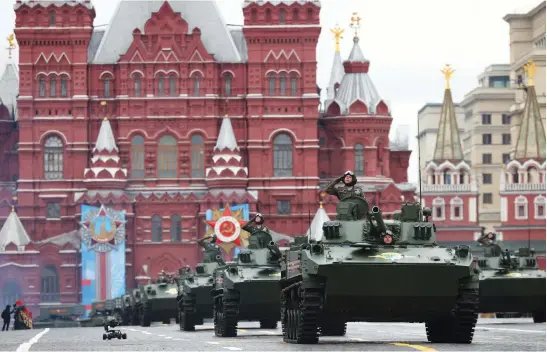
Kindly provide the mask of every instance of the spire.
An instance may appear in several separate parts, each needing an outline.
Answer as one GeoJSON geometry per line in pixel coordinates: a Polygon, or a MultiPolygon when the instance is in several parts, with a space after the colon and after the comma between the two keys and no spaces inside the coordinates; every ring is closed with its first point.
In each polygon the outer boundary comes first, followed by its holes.
{"type": "Polygon", "coordinates": [[[309,229],[306,234],[310,236],[310,239],[313,239],[317,241],[321,241],[323,234],[323,228],[322,230],[323,223],[330,220],[323,206],[322,202],[320,202],[319,207],[316,212],[314,216],[309,229]]]}
{"type": "Polygon", "coordinates": [[[230,118],[226,115],[223,119],[219,133],[216,145],[213,151],[213,160],[212,167],[206,169],[206,181],[209,188],[245,188],[247,184],[248,172],[247,167],[244,167],[243,159],[240,152],[233,129],[230,118]]]}
{"type": "Polygon", "coordinates": [[[354,31],[354,39],[358,39],[359,38],[360,22],[361,18],[359,17],[357,12],[353,12],[353,14],[351,18],[350,29],[351,27],[354,31]]]}
{"type": "Polygon", "coordinates": [[[524,67],[529,79],[527,90],[527,95],[522,120],[518,132],[515,150],[514,159],[522,161],[534,159],[540,162],[546,160],[546,135],[541,115],[533,80],[537,69],[534,62],[531,59],[524,67]]]}
{"type": "Polygon", "coordinates": [[[14,196],[11,211],[3,226],[0,231],[0,252],[5,251],[6,247],[11,244],[17,246],[18,250],[23,251],[25,246],[31,242],[29,235],[28,235],[15,210],[15,202],[18,198],[14,196]]]}
{"type": "Polygon", "coordinates": [[[111,125],[107,117],[105,117],[102,122],[97,140],[93,152],[101,152],[105,151],[108,152],[119,151],[116,144],[111,125]]]}
{"type": "Polygon", "coordinates": [[[454,70],[447,64],[441,72],[444,74],[446,82],[444,97],[436,140],[436,142],[433,159],[438,162],[442,162],[446,160],[455,161],[463,161],[463,155],[455,111],[454,103],[453,102],[449,82],[454,70]]]}
{"type": "Polygon", "coordinates": [[[18,70],[14,61],[11,56],[11,52],[15,47],[15,40],[13,34],[7,38],[9,43],[9,57],[1,77],[0,78],[0,104],[5,106],[4,113],[0,112],[2,119],[6,119],[6,115],[11,120],[10,115],[14,116],[16,120],[16,114],[15,114],[17,103],[17,98],[19,91],[19,81],[18,70]],[[5,111],[9,112],[6,114],[5,111]]]}
{"type": "Polygon", "coordinates": [[[329,82],[327,89],[327,101],[331,101],[335,98],[336,94],[336,90],[337,86],[339,87],[341,83],[345,73],[340,53],[339,51],[336,51],[334,57],[333,64],[331,70],[331,74],[329,82]]]}

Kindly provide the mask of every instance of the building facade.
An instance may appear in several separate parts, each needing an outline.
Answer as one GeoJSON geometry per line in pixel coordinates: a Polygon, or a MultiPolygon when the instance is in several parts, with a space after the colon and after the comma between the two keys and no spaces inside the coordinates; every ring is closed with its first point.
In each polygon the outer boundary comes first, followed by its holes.
{"type": "Polygon", "coordinates": [[[465,115],[463,140],[464,154],[465,160],[470,160],[471,166],[475,175],[480,195],[478,202],[478,222],[489,231],[493,231],[495,226],[500,226],[500,197],[499,193],[500,175],[499,168],[501,164],[509,161],[512,144],[510,107],[514,104],[515,91],[510,87],[510,65],[490,65],[478,77],[478,86],[466,94],[461,104],[465,115]]]}
{"type": "MultiPolygon", "coordinates": [[[[30,307],[51,302],[80,302],[80,227],[81,205],[105,206],[126,213],[126,287],[134,287],[140,278],[154,276],[161,269],[172,271],[185,264],[195,265],[202,255],[197,240],[206,234],[206,211],[230,205],[248,204],[251,213],[262,212],[270,229],[287,235],[304,234],[310,226],[310,214],[316,213],[320,183],[354,168],[369,199],[391,213],[399,208],[402,200],[413,200],[414,188],[405,182],[410,150],[390,150],[389,131],[392,118],[386,104],[381,101],[339,99],[344,108],[322,116],[318,115],[319,97],[316,81],[316,45],[321,30],[319,1],[269,2],[243,2],[244,26],[233,30],[225,23],[214,1],[120,1],[108,28],[93,28],[95,10],[89,0],[75,1],[49,1],[46,6],[34,1],[17,1],[15,5],[19,63],[17,111],[18,166],[17,205],[11,213],[12,192],[4,191],[4,220],[11,216],[19,219],[30,241],[21,236],[2,239],[0,287],[10,287],[5,296],[20,295],[30,307]]],[[[368,70],[357,41],[353,52],[346,63],[340,89],[351,93],[368,70]]],[[[335,199],[326,198],[323,205],[328,213],[335,213],[335,199]]]]}

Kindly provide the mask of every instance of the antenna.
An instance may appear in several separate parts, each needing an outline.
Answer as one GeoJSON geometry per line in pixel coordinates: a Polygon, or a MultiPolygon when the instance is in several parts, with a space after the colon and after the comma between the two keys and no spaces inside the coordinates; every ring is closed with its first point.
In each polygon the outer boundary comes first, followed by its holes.
{"type": "Polygon", "coordinates": [[[309,223],[309,237],[310,241],[312,239],[311,236],[311,222],[312,224],[311,215],[310,206],[311,206],[309,202],[308,203],[308,207],[309,223]]]}
{"type": "Polygon", "coordinates": [[[417,122],[417,128],[418,132],[417,136],[418,148],[418,164],[419,188],[419,199],[421,209],[423,207],[422,200],[422,185],[421,164],[421,158],[420,137],[420,124],[419,120],[420,118],[418,115],[417,122]]]}

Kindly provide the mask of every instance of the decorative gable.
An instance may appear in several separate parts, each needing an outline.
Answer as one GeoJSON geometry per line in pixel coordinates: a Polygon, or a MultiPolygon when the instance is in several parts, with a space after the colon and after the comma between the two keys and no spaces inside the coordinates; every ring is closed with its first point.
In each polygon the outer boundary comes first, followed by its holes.
{"type": "Polygon", "coordinates": [[[144,31],[146,35],[161,35],[165,34],[172,35],[185,35],[188,31],[188,23],[182,19],[180,12],[174,12],[168,1],[165,1],[158,12],[154,12],[151,17],[146,23],[144,27],[144,31]]]}

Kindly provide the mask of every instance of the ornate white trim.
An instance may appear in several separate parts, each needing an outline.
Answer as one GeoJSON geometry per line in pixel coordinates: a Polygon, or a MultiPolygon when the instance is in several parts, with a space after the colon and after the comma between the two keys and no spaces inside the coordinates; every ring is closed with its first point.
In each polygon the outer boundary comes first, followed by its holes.
{"type": "Polygon", "coordinates": [[[535,197],[534,202],[534,218],[537,219],[546,219],[546,210],[545,208],[546,204],[546,200],[545,196],[541,195],[539,195],[535,197]],[[543,213],[541,216],[539,213],[539,208],[543,206],[543,213]]]}
{"type": "Polygon", "coordinates": [[[432,202],[432,219],[435,221],[444,221],[446,217],[445,210],[445,200],[440,197],[436,197],[432,202]],[[437,209],[441,209],[441,214],[438,218],[437,213],[437,209]]]}
{"type": "Polygon", "coordinates": [[[524,220],[528,218],[528,201],[526,197],[522,196],[519,196],[515,199],[514,204],[514,209],[515,219],[518,220],[524,220]],[[524,215],[522,216],[519,215],[519,209],[520,205],[524,207],[524,215]]]}
{"type": "Polygon", "coordinates": [[[464,201],[459,197],[453,197],[450,201],[450,220],[455,221],[460,221],[464,219],[463,213],[464,207],[464,201]],[[459,214],[457,217],[456,214],[456,208],[459,208],[459,214]]]}

